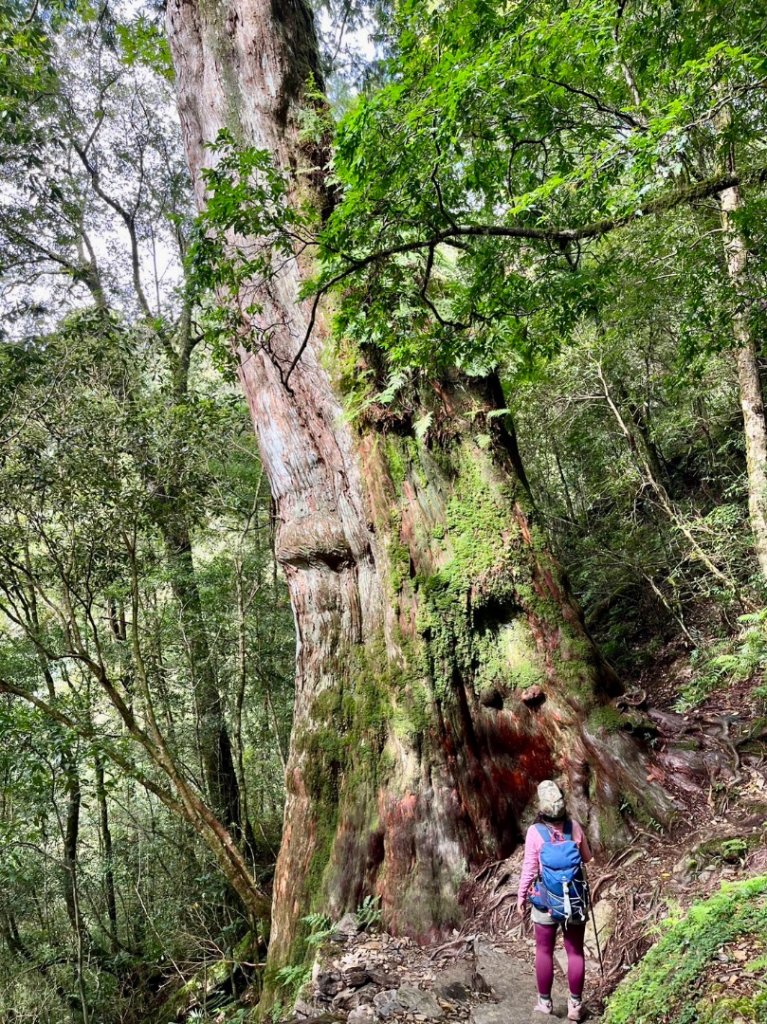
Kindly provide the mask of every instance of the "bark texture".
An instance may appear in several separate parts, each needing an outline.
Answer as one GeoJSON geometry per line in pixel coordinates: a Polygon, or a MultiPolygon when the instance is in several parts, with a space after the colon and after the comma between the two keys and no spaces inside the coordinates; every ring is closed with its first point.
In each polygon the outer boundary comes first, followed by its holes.
{"type": "Polygon", "coordinates": [[[764,401],[759,371],[757,348],[748,324],[747,311],[745,307],[747,287],[747,251],[745,243],[733,222],[733,217],[741,208],[740,188],[735,186],[720,193],[720,206],[723,229],[727,270],[737,300],[732,325],[735,346],[740,402],[743,417],[748,479],[749,511],[756,555],[762,575],[767,580],[767,427],[765,423],[764,401]]]}
{"type": "MultiPolygon", "coordinates": [[[[470,380],[457,374],[423,386],[399,411],[373,405],[353,429],[343,415],[343,390],[332,369],[333,353],[322,317],[286,388],[279,369],[289,366],[306,331],[307,309],[297,298],[303,270],[295,260],[257,298],[262,310],[253,324],[254,344],[240,347],[240,371],[277,509],[277,554],[288,581],[297,627],[295,719],[288,761],[284,836],[275,875],[270,962],[273,969],[301,954],[301,916],[320,907],[334,914],[357,906],[370,891],[381,896],[387,926],[424,937],[460,920],[459,886],[471,864],[510,853],[521,833],[520,821],[540,778],[559,776],[570,793],[570,805],[596,843],[612,842],[623,830],[618,805],[664,818],[671,809],[658,784],[647,779],[647,764],[608,702],[620,687],[595,650],[529,512],[530,505],[513,435],[500,417],[487,415],[505,404],[496,380],[470,380]],[[433,415],[427,436],[417,437],[412,423],[428,411],[433,415]],[[269,326],[269,354],[256,342],[269,326]]],[[[201,171],[214,157],[205,146],[225,125],[243,145],[269,149],[301,195],[314,188],[322,208],[322,153],[303,149],[296,124],[308,75],[321,84],[312,16],[303,0],[242,0],[214,5],[198,0],[169,0],[168,21],[178,83],[182,128],[200,207],[206,203],[201,171]]]]}

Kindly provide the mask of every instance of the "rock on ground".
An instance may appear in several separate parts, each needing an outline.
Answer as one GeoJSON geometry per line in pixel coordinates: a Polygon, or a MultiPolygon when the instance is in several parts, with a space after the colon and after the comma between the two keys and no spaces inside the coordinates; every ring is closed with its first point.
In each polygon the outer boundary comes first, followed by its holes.
{"type": "Polygon", "coordinates": [[[384,1020],[404,1014],[410,1014],[426,1019],[438,1019],[444,1016],[444,1012],[431,992],[412,986],[406,985],[394,990],[388,990],[380,992],[374,997],[373,1002],[376,1014],[380,1019],[384,1020]]]}
{"type": "Polygon", "coordinates": [[[617,913],[615,904],[610,900],[602,899],[592,907],[592,920],[587,924],[585,936],[585,948],[587,955],[594,959],[598,959],[597,944],[595,940],[595,926],[598,933],[599,947],[601,951],[605,949],[615,929],[617,913]]]}
{"type": "Polygon", "coordinates": [[[452,1002],[463,1003],[470,1001],[473,991],[477,989],[479,980],[471,965],[464,961],[459,961],[441,970],[436,976],[434,983],[434,991],[441,997],[452,1002]]]}
{"type": "Polygon", "coordinates": [[[369,1005],[354,1008],[349,1014],[347,1020],[347,1024],[373,1024],[375,1017],[375,1012],[373,1007],[369,1005]]]}
{"type": "Polygon", "coordinates": [[[405,1012],[432,1019],[437,1019],[444,1016],[444,1012],[432,992],[413,986],[400,986],[397,992],[397,997],[405,1012]]]}

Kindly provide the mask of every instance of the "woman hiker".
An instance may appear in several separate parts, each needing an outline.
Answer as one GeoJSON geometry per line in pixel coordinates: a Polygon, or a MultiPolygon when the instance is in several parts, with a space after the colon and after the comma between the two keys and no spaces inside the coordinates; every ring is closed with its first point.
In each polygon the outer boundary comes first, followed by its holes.
{"type": "MultiPolygon", "coordinates": [[[[575,844],[584,864],[593,858],[580,823],[567,817],[564,797],[558,786],[551,779],[540,783],[537,792],[539,812],[535,822],[527,831],[524,857],[518,892],[517,907],[521,917],[530,904],[536,943],[535,964],[538,998],[535,1010],[544,1014],[552,1014],[553,1006],[551,996],[554,974],[553,955],[558,925],[562,927],[564,946],[567,954],[569,993],[567,1018],[577,1022],[582,1019],[582,999],[585,975],[584,942],[586,909],[581,907],[584,920],[557,921],[550,912],[529,903],[534,881],[542,875],[541,853],[545,845],[562,843],[569,839],[575,844]]],[[[577,851],[572,853],[577,860],[577,851]]]]}

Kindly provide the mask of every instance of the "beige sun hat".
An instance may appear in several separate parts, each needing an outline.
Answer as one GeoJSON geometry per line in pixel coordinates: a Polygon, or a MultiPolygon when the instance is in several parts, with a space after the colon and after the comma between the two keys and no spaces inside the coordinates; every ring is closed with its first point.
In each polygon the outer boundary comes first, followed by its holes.
{"type": "Polygon", "coordinates": [[[564,817],[565,811],[565,802],[563,794],[557,784],[551,780],[544,780],[538,785],[537,792],[538,806],[541,814],[548,818],[556,819],[564,817]]]}

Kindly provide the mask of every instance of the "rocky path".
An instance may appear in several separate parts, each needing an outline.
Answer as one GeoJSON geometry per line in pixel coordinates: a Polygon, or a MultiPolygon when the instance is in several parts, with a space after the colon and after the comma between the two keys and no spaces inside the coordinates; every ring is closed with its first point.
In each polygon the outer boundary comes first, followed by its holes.
{"type": "MultiPolygon", "coordinates": [[[[534,980],[532,947],[522,956],[481,935],[457,942],[454,950],[444,947],[428,950],[407,939],[397,939],[385,934],[371,935],[357,932],[352,915],[340,923],[336,938],[316,966],[309,991],[295,1007],[296,1023],[345,1021],[349,1024],[420,1024],[424,1022],[491,1024],[541,1024],[542,1016],[533,1012],[537,994],[534,980]]],[[[559,965],[555,984],[554,1013],[560,1019],[566,1019],[566,984],[559,965]]]]}

